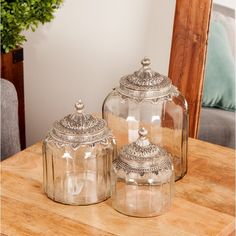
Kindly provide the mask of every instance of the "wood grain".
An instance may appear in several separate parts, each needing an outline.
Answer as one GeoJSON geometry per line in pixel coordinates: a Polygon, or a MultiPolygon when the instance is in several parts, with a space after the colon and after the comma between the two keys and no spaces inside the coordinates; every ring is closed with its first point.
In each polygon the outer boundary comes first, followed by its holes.
{"type": "Polygon", "coordinates": [[[181,92],[185,96],[189,106],[189,133],[190,137],[197,138],[202,96],[205,62],[206,58],[208,35],[212,0],[177,0],[175,13],[173,33],[169,67],[169,76],[172,80],[174,85],[178,87],[181,92]]]}
{"type": "Polygon", "coordinates": [[[20,139],[21,149],[23,149],[26,147],[25,128],[25,115],[24,94],[24,87],[23,66],[23,61],[21,61],[14,63],[13,60],[13,52],[19,50],[17,49],[7,53],[2,53],[1,56],[1,78],[8,80],[13,83],[16,89],[18,97],[18,111],[19,121],[20,139]]]}
{"type": "Polygon", "coordinates": [[[181,180],[176,183],[176,192],[172,209],[164,215],[158,217],[148,218],[140,218],[128,217],[119,213],[112,209],[110,199],[102,203],[89,206],[70,206],[61,204],[54,202],[46,197],[42,190],[42,155],[41,150],[42,142],[38,143],[19,153],[1,163],[2,173],[1,187],[2,211],[2,233],[8,235],[129,235],[157,235],[166,236],[175,235],[179,236],[206,235],[230,235],[234,229],[234,212],[235,214],[234,195],[235,176],[234,169],[234,150],[192,139],[189,139],[189,170],[187,175],[181,180]]]}
{"type": "Polygon", "coordinates": [[[35,204],[31,204],[16,200],[11,198],[3,197],[2,200],[2,209],[7,215],[8,220],[7,221],[3,218],[2,226],[2,230],[9,235],[23,235],[21,236],[30,235],[78,235],[78,231],[80,235],[106,235],[108,236],[113,234],[100,230],[88,225],[74,221],[69,218],[54,213],[49,211],[45,211],[35,204]],[[14,208],[10,207],[14,204],[14,208]],[[32,212],[37,213],[32,215],[32,212]],[[16,215],[17,217],[17,224],[16,221],[16,215]],[[14,227],[11,226],[14,225],[14,227]]]}

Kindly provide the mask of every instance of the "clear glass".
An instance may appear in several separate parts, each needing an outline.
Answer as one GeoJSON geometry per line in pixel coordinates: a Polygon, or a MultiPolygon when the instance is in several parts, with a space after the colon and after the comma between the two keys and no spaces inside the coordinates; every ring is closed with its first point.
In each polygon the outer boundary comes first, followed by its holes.
{"type": "Polygon", "coordinates": [[[117,139],[117,147],[118,153],[122,146],[130,143],[134,141],[138,138],[138,131],[141,127],[145,127],[148,131],[148,137],[151,142],[164,148],[173,156],[173,160],[175,172],[175,179],[177,180],[182,178],[187,173],[187,150],[188,128],[188,110],[186,101],[182,95],[174,96],[170,97],[169,95],[155,100],[148,99],[140,101],[136,99],[122,95],[115,89],[107,96],[103,104],[103,118],[108,122],[108,127],[112,130],[113,134],[117,139]]]}
{"type": "Polygon", "coordinates": [[[122,213],[130,216],[141,217],[150,217],[160,215],[168,211],[172,204],[173,195],[174,187],[174,172],[170,170],[161,172],[157,175],[153,173],[147,173],[142,176],[139,174],[133,173],[125,174],[123,170],[117,170],[114,164],[113,166],[112,177],[112,193],[111,197],[112,203],[112,207],[118,211],[122,213]]]}
{"type": "Polygon", "coordinates": [[[73,205],[86,205],[100,202],[110,197],[110,177],[111,179],[110,173],[112,161],[115,157],[114,153],[115,147],[114,141],[111,137],[108,143],[97,143],[93,145],[82,145],[76,150],[69,146],[58,147],[53,142],[44,142],[43,147],[43,176],[44,190],[48,197],[58,202],[73,205]]]}

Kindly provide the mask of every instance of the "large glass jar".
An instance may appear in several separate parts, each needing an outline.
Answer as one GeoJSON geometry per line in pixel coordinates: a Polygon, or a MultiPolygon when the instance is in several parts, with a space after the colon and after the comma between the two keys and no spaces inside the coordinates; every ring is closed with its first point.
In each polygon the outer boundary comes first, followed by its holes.
{"type": "Polygon", "coordinates": [[[139,138],[134,142],[123,147],[118,155],[118,158],[114,160],[113,164],[112,179],[112,206],[118,211],[124,214],[139,217],[149,217],[159,215],[165,213],[171,206],[173,196],[174,180],[174,173],[171,155],[166,152],[163,148],[151,143],[147,137],[147,130],[142,127],[139,131],[139,138]]]}
{"type": "Polygon", "coordinates": [[[138,136],[138,132],[139,128],[144,127],[148,130],[150,141],[166,149],[172,155],[175,172],[175,179],[177,180],[183,177],[187,171],[187,151],[188,129],[188,109],[186,100],[172,83],[169,78],[151,70],[150,65],[150,61],[148,58],[144,58],[141,63],[142,68],[130,75],[125,76],[120,79],[120,86],[114,89],[105,99],[103,105],[103,117],[107,122],[114,135],[117,139],[117,148],[119,152],[121,147],[136,140],[138,136]]]}
{"type": "Polygon", "coordinates": [[[84,106],[80,100],[76,105],[76,112],[65,117],[61,120],[54,123],[53,128],[49,131],[47,136],[43,143],[43,180],[44,190],[48,197],[58,202],[74,205],[85,205],[100,202],[110,197],[110,171],[112,162],[115,157],[116,145],[109,129],[108,129],[105,121],[83,112],[84,106]]]}

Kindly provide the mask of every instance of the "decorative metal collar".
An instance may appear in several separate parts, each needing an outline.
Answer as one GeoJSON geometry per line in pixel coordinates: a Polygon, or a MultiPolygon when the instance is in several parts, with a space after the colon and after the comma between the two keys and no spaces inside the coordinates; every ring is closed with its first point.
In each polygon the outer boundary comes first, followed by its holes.
{"type": "Polygon", "coordinates": [[[54,142],[57,146],[62,147],[60,146],[70,145],[75,148],[82,144],[92,144],[99,141],[104,140],[111,136],[111,132],[108,128],[105,120],[95,117],[89,114],[84,114],[84,105],[80,99],[79,102],[75,104],[76,111],[72,114],[65,116],[61,121],[57,121],[53,124],[53,128],[49,131],[47,137],[45,141],[50,142],[54,142]]]}
{"type": "Polygon", "coordinates": [[[139,70],[134,72],[133,74],[122,77],[120,81],[120,86],[117,90],[122,94],[131,97],[137,97],[147,99],[152,99],[162,97],[168,95],[172,91],[171,89],[173,85],[172,84],[171,80],[167,77],[156,72],[152,70],[151,71],[150,64],[151,64],[150,59],[145,57],[141,62],[142,66],[143,67],[139,70]]]}
{"type": "Polygon", "coordinates": [[[120,152],[115,162],[116,168],[122,169],[127,173],[133,172],[142,174],[150,172],[157,174],[163,170],[172,170],[173,168],[170,154],[167,153],[166,150],[156,145],[151,143],[147,137],[148,131],[144,128],[139,129],[139,138],[134,142],[130,144],[123,147],[120,152]]]}

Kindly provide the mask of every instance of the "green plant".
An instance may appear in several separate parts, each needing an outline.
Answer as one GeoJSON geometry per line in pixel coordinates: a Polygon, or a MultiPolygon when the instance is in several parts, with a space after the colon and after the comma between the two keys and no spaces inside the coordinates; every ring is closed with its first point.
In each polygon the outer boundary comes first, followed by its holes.
{"type": "Polygon", "coordinates": [[[43,23],[49,22],[53,19],[53,15],[56,9],[58,9],[63,0],[0,0],[1,6],[1,21],[0,25],[1,43],[1,51],[6,53],[13,49],[18,48],[16,47],[21,46],[26,39],[22,32],[25,30],[31,29],[33,32],[37,28],[40,23],[45,24],[43,23]]]}

